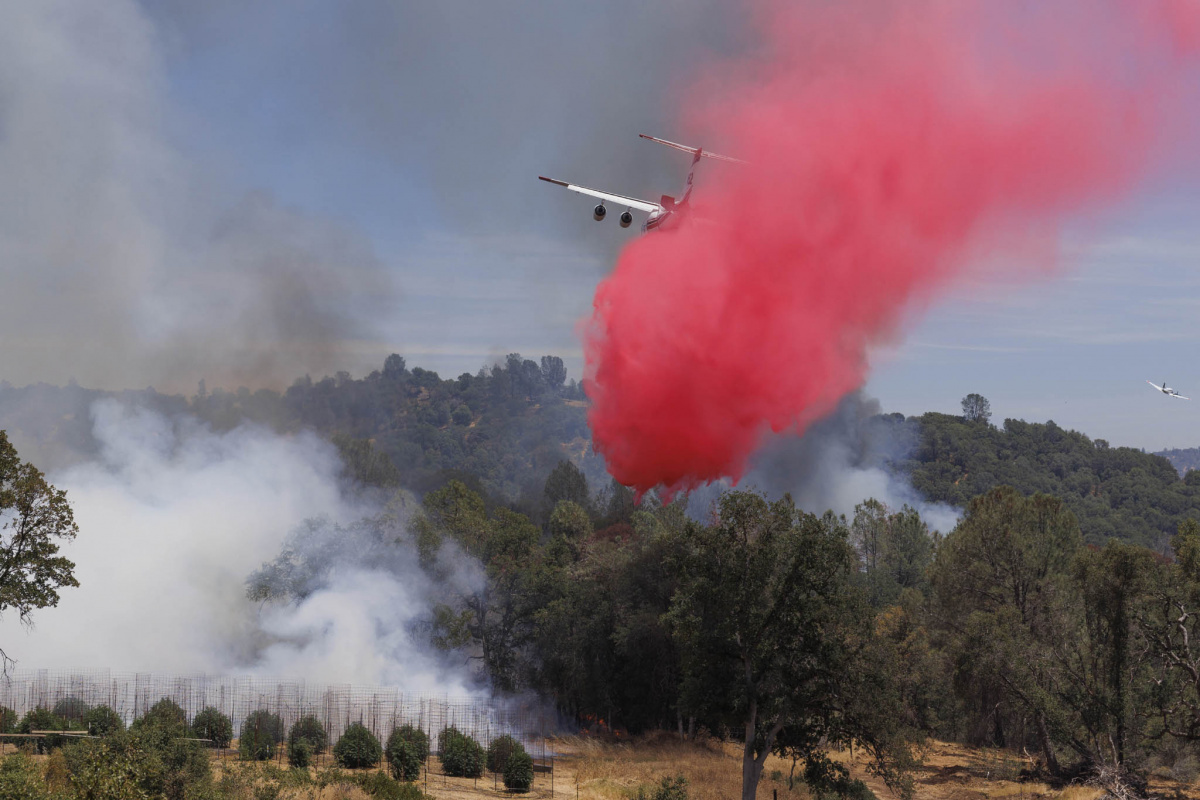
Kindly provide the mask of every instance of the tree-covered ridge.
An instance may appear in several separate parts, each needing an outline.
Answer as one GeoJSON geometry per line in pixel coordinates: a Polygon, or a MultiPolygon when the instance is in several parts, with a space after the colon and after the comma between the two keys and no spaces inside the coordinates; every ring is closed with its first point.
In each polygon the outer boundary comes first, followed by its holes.
{"type": "Polygon", "coordinates": [[[284,391],[206,389],[203,380],[195,396],[164,395],[152,389],[116,393],[41,384],[18,388],[0,381],[0,426],[36,444],[45,461],[73,460],[97,453],[89,412],[92,402],[105,397],[119,397],[171,417],[191,413],[219,430],[229,430],[246,421],[264,425],[283,433],[309,428],[335,441],[352,471],[369,470],[369,484],[401,485],[421,491],[442,484],[450,474],[468,479],[492,494],[513,499],[530,492],[537,496],[548,471],[565,456],[580,460],[590,449],[584,393],[557,356],[543,356],[538,362],[512,353],[501,363],[448,380],[420,367],[409,368],[401,355],[388,356],[382,368],[358,380],[343,372],[314,381],[306,375],[284,391]],[[373,441],[373,452],[363,450],[363,440],[373,441]],[[379,469],[391,479],[380,480],[379,469]]]}
{"type": "Polygon", "coordinates": [[[1002,427],[991,426],[985,418],[969,421],[964,417],[928,412],[903,422],[897,414],[880,418],[881,423],[891,424],[908,446],[909,454],[894,465],[910,477],[913,487],[930,500],[964,506],[972,498],[1000,485],[1009,485],[1027,495],[1039,492],[1058,496],[1077,517],[1086,542],[1098,545],[1113,537],[1161,551],[1185,518],[1200,518],[1200,472],[1181,478],[1169,461],[1160,456],[1125,447],[1110,447],[1106,441],[1063,429],[1051,421],[1043,424],[1006,419],[1002,427]]]}

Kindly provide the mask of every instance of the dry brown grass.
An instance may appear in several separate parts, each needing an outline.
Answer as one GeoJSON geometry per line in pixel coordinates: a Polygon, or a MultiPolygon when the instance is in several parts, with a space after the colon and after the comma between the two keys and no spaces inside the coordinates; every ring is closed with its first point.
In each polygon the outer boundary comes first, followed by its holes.
{"type": "MultiPolygon", "coordinates": [[[[553,741],[550,746],[557,754],[552,785],[550,774],[536,773],[532,792],[520,797],[530,800],[624,800],[634,797],[640,787],[650,792],[662,778],[682,775],[688,780],[690,800],[724,800],[741,797],[740,746],[712,741],[687,743],[670,734],[662,733],[624,741],[604,741],[583,737],[568,737],[553,741]]],[[[923,764],[914,775],[918,800],[1100,800],[1103,793],[1094,787],[1078,786],[1056,789],[1044,783],[1019,780],[1020,772],[1030,762],[1012,753],[932,741],[925,750],[923,764]]],[[[259,792],[269,784],[279,785],[285,771],[269,765],[247,764],[229,760],[213,760],[214,778],[238,800],[256,800],[273,795],[282,800],[371,800],[361,788],[348,782],[296,785],[295,777],[285,778],[278,794],[259,792]]],[[[444,777],[435,757],[430,759],[430,775],[417,785],[438,800],[491,800],[508,794],[492,775],[476,780],[444,777]]],[[[759,788],[757,800],[810,800],[807,791],[787,789],[790,761],[769,757],[759,788]]],[[[1152,794],[1173,800],[1200,800],[1200,787],[1155,778],[1151,783],[1152,794]]],[[[838,754],[881,800],[895,797],[880,780],[868,774],[860,754],[838,754]]],[[[38,756],[52,783],[66,766],[57,764],[54,756],[38,756]]]]}
{"type": "MultiPolygon", "coordinates": [[[[551,745],[562,756],[556,760],[555,791],[553,797],[584,800],[625,800],[634,796],[639,788],[652,789],[662,778],[682,775],[688,780],[690,800],[724,800],[741,797],[740,747],[717,742],[689,743],[665,733],[627,741],[602,741],[580,737],[561,738],[551,745]]],[[[925,750],[923,766],[917,771],[915,797],[924,800],[1099,800],[1103,793],[1094,787],[1078,786],[1056,789],[1044,783],[1019,780],[1021,770],[1029,766],[1029,760],[1003,751],[979,749],[932,741],[925,750]]],[[[758,789],[758,800],[809,800],[804,789],[788,790],[787,783],[791,762],[771,756],[758,789]]],[[[440,800],[481,800],[482,796],[496,797],[492,789],[465,791],[459,786],[430,781],[429,793],[440,800]]],[[[839,758],[850,763],[855,776],[865,781],[881,800],[896,796],[878,779],[868,774],[861,756],[840,753],[839,758]]],[[[1164,796],[1184,800],[1200,800],[1200,793],[1189,786],[1156,780],[1151,786],[1164,796]]],[[[538,775],[533,798],[551,798],[546,775],[538,775]]]]}
{"type": "MultiPolygon", "coordinates": [[[[620,800],[634,796],[639,788],[653,789],[663,777],[683,776],[688,780],[690,800],[722,800],[741,796],[740,758],[726,745],[712,741],[697,743],[684,742],[666,733],[624,742],[603,742],[580,738],[562,739],[555,743],[555,749],[570,756],[556,762],[559,779],[569,793],[574,794],[577,786],[579,800],[620,800]]],[[[772,798],[772,789],[776,790],[780,799],[807,798],[807,793],[790,791],[784,783],[765,781],[759,787],[759,798],[772,798]]]]}

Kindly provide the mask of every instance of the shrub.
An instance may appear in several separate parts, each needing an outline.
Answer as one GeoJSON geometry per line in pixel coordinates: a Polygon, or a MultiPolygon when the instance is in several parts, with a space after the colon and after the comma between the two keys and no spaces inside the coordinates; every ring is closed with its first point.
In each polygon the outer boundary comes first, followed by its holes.
{"type": "Polygon", "coordinates": [[[486,765],[488,770],[495,773],[503,773],[509,757],[515,752],[523,749],[522,745],[515,739],[507,734],[494,739],[489,745],[487,751],[486,765]]]}
{"type": "Polygon", "coordinates": [[[644,789],[639,789],[636,796],[637,800],[688,800],[687,779],[680,775],[673,779],[664,776],[657,787],[647,795],[644,789]]]}
{"type": "Polygon", "coordinates": [[[441,748],[441,760],[444,772],[448,775],[456,777],[478,778],[482,775],[485,763],[484,751],[477,741],[451,726],[442,731],[439,737],[441,748]]]}
{"type": "Polygon", "coordinates": [[[517,747],[506,760],[503,776],[504,785],[507,789],[518,792],[528,792],[533,782],[533,759],[518,742],[517,747]]]}
{"type": "Polygon", "coordinates": [[[89,710],[83,717],[83,725],[91,736],[105,736],[125,731],[124,720],[113,709],[106,705],[99,705],[89,710]]]}
{"type": "Polygon", "coordinates": [[[382,772],[374,771],[356,776],[355,781],[366,793],[377,800],[428,800],[427,796],[412,784],[398,782],[390,778],[382,772]]]}
{"type": "Polygon", "coordinates": [[[232,740],[233,727],[231,719],[214,707],[209,706],[200,711],[193,722],[192,729],[193,734],[197,738],[210,740],[213,747],[220,748],[225,748],[229,746],[232,740]]]}
{"type": "Polygon", "coordinates": [[[306,740],[309,744],[313,754],[319,754],[324,752],[328,744],[328,736],[324,726],[318,718],[310,715],[301,718],[294,723],[290,730],[288,737],[289,744],[302,739],[306,740]]]}
{"type": "Polygon", "coordinates": [[[174,740],[162,734],[171,727],[152,723],[143,725],[136,731],[129,734],[114,732],[102,739],[91,739],[75,742],[63,750],[74,797],[84,800],[99,798],[106,800],[144,800],[151,797],[178,800],[203,796],[211,780],[209,760],[203,749],[193,742],[174,740]]]}
{"type": "Polygon", "coordinates": [[[20,798],[20,800],[49,800],[50,795],[42,778],[41,770],[33,759],[23,754],[16,754],[0,759],[0,798],[20,798]]]}
{"type": "Polygon", "coordinates": [[[82,721],[84,717],[90,709],[90,706],[81,699],[73,696],[68,696],[58,701],[52,709],[52,713],[64,719],[76,721],[82,721]]]}
{"type": "Polygon", "coordinates": [[[311,765],[314,753],[314,749],[310,741],[305,738],[298,738],[289,740],[287,753],[289,765],[294,768],[305,769],[311,765]]]}
{"type": "Polygon", "coordinates": [[[243,723],[239,739],[239,754],[242,759],[254,761],[266,761],[274,757],[275,747],[283,741],[283,724],[280,717],[266,710],[261,709],[250,713],[243,723]]]}
{"type": "Polygon", "coordinates": [[[169,800],[182,800],[193,797],[197,794],[196,789],[209,783],[211,779],[211,765],[206,749],[196,742],[175,740],[157,753],[163,764],[161,788],[156,787],[157,791],[151,791],[152,795],[160,792],[169,800]]]}
{"type": "Polygon", "coordinates": [[[15,711],[9,707],[0,705],[0,733],[11,733],[15,731],[19,718],[15,711]]]}
{"type": "Polygon", "coordinates": [[[125,765],[115,752],[124,748],[110,748],[111,740],[85,739],[66,747],[64,752],[69,778],[80,797],[104,797],[103,790],[97,792],[95,787],[109,781],[116,783],[125,782],[125,765]]]}
{"type": "Polygon", "coordinates": [[[336,760],[339,765],[350,769],[372,767],[379,763],[382,756],[382,748],[377,738],[363,725],[356,723],[349,726],[334,746],[333,751],[336,760]]]}

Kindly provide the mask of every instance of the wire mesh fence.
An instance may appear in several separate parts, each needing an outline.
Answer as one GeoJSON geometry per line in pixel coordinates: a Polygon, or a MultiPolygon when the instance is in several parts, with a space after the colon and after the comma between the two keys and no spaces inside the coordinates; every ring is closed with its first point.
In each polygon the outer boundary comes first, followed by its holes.
{"type": "MultiPolygon", "coordinates": [[[[190,724],[203,709],[215,708],[232,722],[234,739],[243,736],[248,719],[253,726],[270,714],[278,718],[281,737],[301,718],[312,717],[319,721],[331,747],[352,723],[362,724],[383,742],[400,726],[412,725],[429,736],[432,752],[440,751],[440,732],[452,726],[487,747],[497,736],[508,735],[517,738],[540,766],[552,763],[553,753],[547,749],[546,735],[554,725],[553,714],[537,703],[503,702],[485,698],[455,697],[407,693],[393,687],[314,683],[296,679],[249,676],[171,675],[141,673],[114,673],[107,670],[15,671],[0,680],[0,704],[14,710],[18,718],[37,708],[48,709],[73,722],[82,724],[87,709],[102,705],[110,708],[129,726],[165,697],[182,708],[190,724]]],[[[278,748],[276,758],[283,758],[283,748],[278,748]]]]}

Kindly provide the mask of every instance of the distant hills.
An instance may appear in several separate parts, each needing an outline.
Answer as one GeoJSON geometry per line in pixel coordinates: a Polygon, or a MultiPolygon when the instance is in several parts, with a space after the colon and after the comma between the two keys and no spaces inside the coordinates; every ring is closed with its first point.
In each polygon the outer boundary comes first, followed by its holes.
{"type": "Polygon", "coordinates": [[[1167,459],[1174,466],[1181,476],[1185,475],[1188,471],[1200,468],[1200,447],[1195,448],[1173,449],[1160,451],[1154,454],[1167,459]]]}

